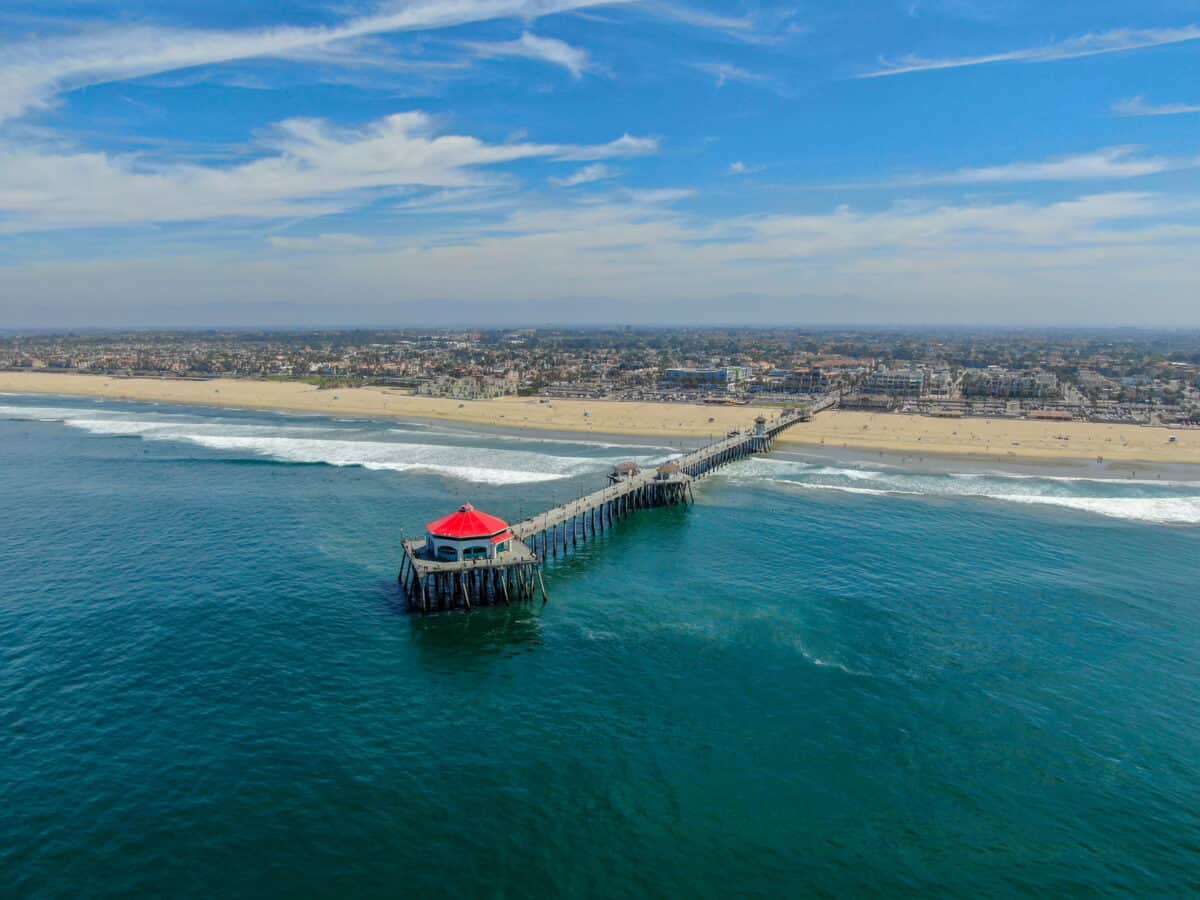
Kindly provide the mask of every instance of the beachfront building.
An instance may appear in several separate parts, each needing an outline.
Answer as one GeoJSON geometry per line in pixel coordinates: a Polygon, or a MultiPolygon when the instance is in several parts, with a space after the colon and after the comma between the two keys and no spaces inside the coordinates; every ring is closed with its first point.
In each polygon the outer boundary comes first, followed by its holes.
{"type": "Polygon", "coordinates": [[[469,375],[461,377],[440,376],[422,379],[417,385],[417,394],[423,396],[468,400],[477,400],[492,399],[515,394],[519,386],[519,379],[516,372],[509,372],[502,376],[482,375],[469,375]]]}
{"type": "Polygon", "coordinates": [[[664,371],[662,385],[664,389],[683,389],[733,392],[740,385],[748,381],[753,373],[749,367],[735,366],[725,366],[718,368],[669,368],[664,371]]]}
{"type": "Polygon", "coordinates": [[[1033,398],[1056,397],[1059,393],[1058,379],[1054,373],[1040,370],[1011,371],[998,366],[989,366],[984,369],[969,371],[963,376],[963,395],[969,397],[1033,398]]]}
{"type": "Polygon", "coordinates": [[[455,512],[426,525],[426,548],[429,555],[436,560],[449,562],[478,559],[494,559],[509,549],[514,537],[509,525],[502,519],[477,510],[468,502],[455,512]]]}
{"type": "Polygon", "coordinates": [[[894,369],[880,368],[871,374],[864,385],[864,393],[918,397],[923,393],[928,382],[928,372],[922,369],[894,369]]]}
{"type": "Polygon", "coordinates": [[[771,369],[749,386],[752,393],[798,394],[825,393],[833,387],[833,378],[819,367],[785,369],[777,368],[771,369]]]}

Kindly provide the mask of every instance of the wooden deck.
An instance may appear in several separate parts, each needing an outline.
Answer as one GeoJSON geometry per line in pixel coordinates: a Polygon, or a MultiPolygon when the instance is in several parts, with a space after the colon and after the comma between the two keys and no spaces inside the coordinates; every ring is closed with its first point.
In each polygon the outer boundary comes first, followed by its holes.
{"type": "Polygon", "coordinates": [[[761,431],[756,427],[737,432],[671,460],[679,470],[662,476],[656,469],[610,477],[610,485],[511,525],[514,537],[509,550],[493,559],[446,561],[426,557],[424,539],[404,541],[404,561],[399,577],[411,604],[425,610],[478,605],[532,598],[540,593],[544,601],[548,599],[540,570],[546,561],[565,553],[639,509],[692,502],[692,483],[733,461],[770,450],[777,436],[787,428],[811,418],[813,413],[837,401],[828,397],[817,405],[790,411],[763,423],[761,431]]]}

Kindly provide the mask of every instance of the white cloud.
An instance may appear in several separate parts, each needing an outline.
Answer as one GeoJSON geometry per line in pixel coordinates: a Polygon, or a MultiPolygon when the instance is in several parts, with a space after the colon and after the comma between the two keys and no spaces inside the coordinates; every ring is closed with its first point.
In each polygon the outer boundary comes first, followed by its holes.
{"type": "Polygon", "coordinates": [[[898,179],[891,183],[902,186],[941,185],[966,185],[970,184],[1092,180],[1132,178],[1161,173],[1175,169],[1194,167],[1200,163],[1194,160],[1175,161],[1159,157],[1137,157],[1138,147],[1114,147],[1088,153],[1040,161],[1018,162],[995,166],[959,169],[955,171],[910,176],[898,179]]]}
{"type": "Polygon", "coordinates": [[[338,251],[370,249],[376,246],[376,241],[370,238],[358,235],[343,233],[328,233],[310,237],[293,237],[273,235],[268,238],[268,242],[272,248],[289,251],[338,251]]]}
{"type": "Polygon", "coordinates": [[[606,144],[590,146],[564,147],[560,149],[555,158],[561,161],[587,161],[608,158],[625,158],[649,155],[658,151],[659,139],[652,137],[638,137],[626,134],[606,144]]]}
{"type": "Polygon", "coordinates": [[[707,73],[715,78],[718,87],[724,86],[727,81],[754,82],[759,82],[767,80],[766,76],[756,73],[726,62],[700,62],[688,64],[694,69],[707,73]]]}
{"type": "Polygon", "coordinates": [[[479,21],[512,17],[526,20],[593,5],[602,0],[420,0],[410,3],[392,3],[379,7],[376,13],[347,20],[333,27],[281,27],[248,31],[190,30],[124,26],[44,39],[24,40],[0,45],[0,121],[49,104],[55,95],[84,86],[130,79],[197,66],[258,58],[308,54],[336,43],[390,32],[438,29],[479,21]]]}
{"type": "Polygon", "coordinates": [[[1127,192],[1086,195],[1056,203],[955,204],[866,211],[840,207],[821,214],[723,217],[686,214],[661,196],[654,203],[619,190],[595,202],[515,212],[500,222],[464,230],[461,225],[395,238],[377,250],[277,258],[225,255],[0,265],[0,298],[37,297],[44,308],[75,309],[75,321],[96,323],[116,306],[141,305],[140,321],[152,321],[173,302],[204,312],[214,296],[238,296],[239,314],[254,322],[256,306],[289,297],[288,315],[329,315],[331,297],[360,320],[383,321],[405,314],[403,305],[435,300],[458,302],[512,316],[511,303],[533,302],[565,321],[587,312],[597,298],[622,304],[622,315],[689,317],[688,321],[728,321],[731,298],[745,321],[915,321],[1104,324],[1118,322],[1200,324],[1191,299],[1200,288],[1200,272],[1194,263],[1200,242],[1200,197],[1127,192]]]}
{"type": "Polygon", "coordinates": [[[583,167],[570,175],[562,177],[550,177],[550,182],[562,187],[570,187],[599,181],[615,177],[618,173],[606,165],[599,163],[583,167]]]}
{"type": "Polygon", "coordinates": [[[659,189],[639,190],[629,189],[623,190],[619,195],[628,203],[640,208],[661,207],[671,206],[683,200],[695,197],[699,193],[695,189],[687,188],[663,188],[659,189]]]}
{"type": "Polygon", "coordinates": [[[1200,113],[1200,104],[1176,103],[1156,105],[1147,104],[1142,96],[1137,96],[1132,98],[1121,100],[1113,104],[1112,111],[1122,116],[1134,117],[1179,115],[1183,114],[1200,113]]]}
{"type": "Polygon", "coordinates": [[[780,46],[793,39],[808,32],[808,28],[795,20],[801,9],[795,6],[775,7],[756,3],[753,14],[734,15],[702,9],[693,3],[680,4],[658,0],[642,0],[630,5],[632,9],[660,20],[679,23],[689,27],[710,32],[708,36],[724,42],[763,46],[780,46]]]}
{"type": "Polygon", "coordinates": [[[577,80],[590,67],[587,51],[572,46],[558,39],[541,37],[525,31],[519,39],[506,42],[484,43],[471,43],[466,45],[478,55],[484,57],[518,57],[543,61],[565,67],[577,80]]]}
{"type": "Polygon", "coordinates": [[[431,191],[417,191],[412,195],[392,205],[393,210],[414,214],[445,215],[459,213],[473,214],[503,210],[510,210],[520,202],[520,197],[503,184],[436,189],[431,191]]]}
{"type": "Polygon", "coordinates": [[[664,2],[644,3],[646,10],[660,17],[677,21],[690,26],[699,28],[735,32],[752,31],[754,27],[754,20],[748,16],[735,17],[712,13],[693,7],[664,2]]]}
{"type": "Polygon", "coordinates": [[[985,55],[944,58],[928,58],[910,55],[893,62],[882,60],[882,68],[863,74],[862,78],[882,77],[926,71],[999,63],[1042,63],[1167,45],[1200,39],[1200,24],[1174,28],[1148,29],[1117,29],[1099,33],[1091,33],[1035,47],[985,55]]]}
{"type": "Polygon", "coordinates": [[[421,112],[391,115],[361,128],[337,128],[322,120],[294,119],[281,122],[260,142],[260,157],[234,166],[151,163],[137,156],[0,148],[0,221],[0,232],[79,226],[188,221],[234,217],[265,218],[323,215],[356,207],[383,190],[405,187],[458,188],[496,183],[496,177],[483,174],[479,169],[523,159],[594,160],[641,155],[657,150],[657,141],[625,135],[607,144],[587,146],[530,143],[489,144],[467,135],[437,134],[432,119],[421,112]]]}

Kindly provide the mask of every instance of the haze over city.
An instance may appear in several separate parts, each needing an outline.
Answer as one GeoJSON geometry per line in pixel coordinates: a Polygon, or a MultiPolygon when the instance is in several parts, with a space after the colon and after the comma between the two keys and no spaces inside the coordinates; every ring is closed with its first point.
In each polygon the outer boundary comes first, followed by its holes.
{"type": "Polygon", "coordinates": [[[589,3],[583,0],[233,3],[132,0],[55,4],[10,0],[0,12],[0,326],[33,328],[216,325],[798,324],[1196,325],[1200,92],[1195,82],[1200,3],[983,3],[970,0],[877,0],[867,3],[589,3]]]}
{"type": "Polygon", "coordinates": [[[0,0],[0,897],[161,898],[955,898],[1198,896],[1200,676],[1200,0],[0,0]]]}

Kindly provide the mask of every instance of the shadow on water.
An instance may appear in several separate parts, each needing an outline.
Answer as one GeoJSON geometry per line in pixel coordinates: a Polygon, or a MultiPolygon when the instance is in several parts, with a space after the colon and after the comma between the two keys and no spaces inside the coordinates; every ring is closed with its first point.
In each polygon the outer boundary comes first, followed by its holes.
{"type": "MultiPolygon", "coordinates": [[[[471,668],[470,664],[487,658],[512,657],[535,650],[543,644],[543,616],[545,607],[541,600],[516,602],[511,607],[495,606],[477,607],[470,611],[460,609],[435,611],[425,614],[409,607],[402,590],[394,582],[381,584],[387,609],[408,620],[412,645],[432,664],[440,668],[448,664],[460,668],[471,668]]],[[[642,546],[652,535],[685,530],[690,512],[685,506],[644,511],[619,524],[617,528],[580,542],[578,547],[547,562],[545,574],[552,598],[555,586],[562,587],[581,575],[586,567],[602,564],[605,556],[618,559],[632,548],[642,546]]]]}
{"type": "Polygon", "coordinates": [[[543,604],[538,601],[506,607],[488,607],[470,611],[451,611],[412,615],[410,619],[412,644],[419,652],[431,654],[441,664],[454,659],[477,659],[482,656],[513,655],[536,650],[543,642],[541,619],[543,604]]]}
{"type": "Polygon", "coordinates": [[[687,504],[641,510],[620,521],[613,527],[594,535],[589,532],[586,541],[581,537],[577,546],[573,545],[566,552],[551,556],[546,562],[544,572],[548,588],[553,598],[554,588],[562,584],[563,579],[579,575],[588,568],[613,560],[619,561],[627,555],[645,552],[646,548],[657,548],[665,542],[668,546],[676,542],[690,525],[690,518],[698,513],[687,504]]]}

